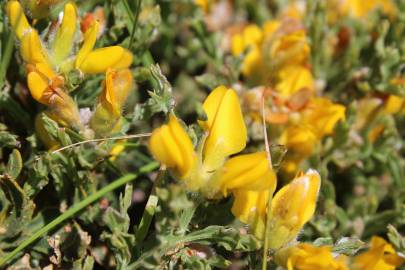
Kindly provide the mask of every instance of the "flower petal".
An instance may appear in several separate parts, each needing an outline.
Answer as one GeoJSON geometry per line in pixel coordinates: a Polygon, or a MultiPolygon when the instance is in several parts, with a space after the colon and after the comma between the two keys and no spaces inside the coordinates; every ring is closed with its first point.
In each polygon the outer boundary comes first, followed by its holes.
{"type": "Polygon", "coordinates": [[[113,68],[117,69],[129,67],[132,63],[133,57],[131,52],[119,46],[109,46],[111,47],[100,48],[88,53],[81,64],[77,66],[83,73],[90,74],[94,74],[101,73],[105,72],[108,68],[113,68]]]}

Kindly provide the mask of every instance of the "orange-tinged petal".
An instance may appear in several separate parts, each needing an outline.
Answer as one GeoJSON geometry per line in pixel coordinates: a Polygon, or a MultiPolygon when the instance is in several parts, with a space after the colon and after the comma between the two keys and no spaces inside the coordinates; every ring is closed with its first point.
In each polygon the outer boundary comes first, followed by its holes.
{"type": "Polygon", "coordinates": [[[70,53],[73,45],[73,41],[77,26],[77,13],[75,5],[71,2],[69,2],[65,5],[64,9],[62,22],[56,34],[53,45],[52,50],[53,48],[53,62],[57,64],[57,65],[67,57],[70,53]]]}
{"type": "Polygon", "coordinates": [[[133,87],[133,78],[131,73],[128,69],[118,70],[109,69],[106,73],[105,85],[103,93],[101,97],[101,102],[106,102],[109,109],[114,116],[120,116],[123,107],[126,101],[130,91],[133,87]]]}
{"type": "Polygon", "coordinates": [[[6,8],[7,10],[8,17],[17,37],[20,41],[25,34],[26,33],[31,30],[31,26],[28,22],[21,5],[18,1],[9,1],[6,8]]]}
{"type": "Polygon", "coordinates": [[[131,52],[119,46],[112,46],[108,47],[97,49],[87,54],[87,55],[83,60],[81,64],[77,66],[83,73],[90,74],[94,74],[101,73],[105,72],[108,68],[113,68],[117,69],[129,67],[132,63],[133,57],[131,52]]]}

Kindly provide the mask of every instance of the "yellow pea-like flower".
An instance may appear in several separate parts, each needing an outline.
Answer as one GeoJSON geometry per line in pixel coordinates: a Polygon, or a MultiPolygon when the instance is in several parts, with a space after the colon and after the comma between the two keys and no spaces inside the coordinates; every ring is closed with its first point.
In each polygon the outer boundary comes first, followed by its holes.
{"type": "Polygon", "coordinates": [[[28,32],[22,37],[21,42],[21,47],[20,49],[21,55],[24,60],[27,64],[49,63],[47,52],[42,44],[42,42],[36,30],[32,29],[32,30],[28,32]]]}
{"type": "Polygon", "coordinates": [[[309,105],[310,109],[308,115],[304,116],[304,120],[307,124],[312,126],[315,132],[319,138],[323,137],[323,136],[332,134],[335,127],[338,121],[345,121],[345,107],[342,105],[334,103],[327,98],[314,98],[309,105]]]}
{"type": "Polygon", "coordinates": [[[391,0],[371,0],[367,1],[355,0],[344,0],[340,7],[340,12],[344,15],[348,15],[359,19],[364,18],[371,12],[376,9],[380,9],[386,14],[390,16],[395,16],[397,12],[397,9],[394,4],[391,0]]]}
{"type": "Polygon", "coordinates": [[[97,137],[105,137],[105,136],[115,132],[119,132],[122,126],[121,119],[121,114],[125,103],[129,94],[133,87],[133,78],[130,70],[126,69],[118,70],[108,69],[106,73],[106,78],[104,82],[103,90],[100,96],[99,103],[96,108],[96,110],[91,119],[90,124],[91,128],[95,131],[97,137]]]}
{"type": "Polygon", "coordinates": [[[99,24],[97,21],[93,21],[92,25],[87,30],[84,34],[84,40],[82,45],[79,51],[76,56],[75,63],[75,67],[78,69],[82,64],[85,58],[93,49],[94,48],[99,30],[99,24]]]}
{"type": "Polygon", "coordinates": [[[121,114],[122,108],[126,101],[130,91],[133,87],[133,79],[132,74],[130,70],[126,69],[119,70],[109,69],[106,73],[105,85],[104,90],[101,96],[101,102],[107,104],[110,108],[112,113],[116,116],[120,116],[121,114]]]}
{"type": "Polygon", "coordinates": [[[108,68],[112,68],[116,69],[125,68],[129,67],[132,63],[133,59],[132,53],[130,51],[119,46],[109,46],[111,47],[100,48],[92,51],[87,54],[84,58],[82,62],[78,67],[78,69],[87,74],[94,74],[101,73],[105,72],[108,68]]]}
{"type": "Polygon", "coordinates": [[[21,5],[18,1],[9,1],[7,4],[6,8],[8,17],[10,21],[10,23],[18,39],[21,40],[24,35],[29,31],[31,30],[31,26],[28,22],[21,5]]]}
{"type": "Polygon", "coordinates": [[[68,57],[72,49],[74,42],[74,36],[76,32],[77,24],[77,13],[76,8],[72,2],[68,2],[65,6],[64,9],[62,22],[57,32],[52,45],[53,58],[52,61],[58,66],[68,57]]]}
{"type": "Polygon", "coordinates": [[[270,190],[260,191],[246,191],[241,189],[233,192],[234,197],[234,201],[231,210],[232,214],[242,222],[249,225],[252,232],[257,238],[263,239],[265,230],[266,219],[267,205],[269,198],[272,194],[270,190]]]}
{"type": "Polygon", "coordinates": [[[318,139],[316,135],[313,130],[309,127],[304,125],[294,125],[285,129],[282,133],[279,139],[279,143],[286,146],[286,148],[290,150],[303,157],[310,156],[312,154],[318,139]]]}
{"type": "Polygon", "coordinates": [[[304,30],[298,30],[293,32],[279,37],[274,40],[271,44],[269,51],[269,55],[270,59],[277,62],[277,65],[300,65],[306,62],[310,53],[310,47],[306,39],[306,34],[304,30]]]}
{"type": "Polygon", "coordinates": [[[172,168],[174,172],[178,175],[180,179],[184,179],[188,177],[196,164],[196,155],[191,140],[185,130],[174,115],[170,114],[168,123],[153,131],[149,144],[149,148],[155,158],[169,168],[172,168]]]}
{"type": "Polygon", "coordinates": [[[373,236],[371,240],[371,246],[368,251],[362,253],[354,258],[353,269],[356,270],[393,270],[405,263],[405,259],[399,256],[395,251],[392,245],[382,238],[377,236],[373,236]]]}
{"type": "Polygon", "coordinates": [[[275,260],[277,264],[287,268],[289,270],[348,270],[347,263],[347,259],[344,255],[334,256],[332,252],[332,247],[328,246],[323,246],[317,247],[310,244],[304,243],[300,243],[294,246],[283,248],[279,250],[275,253],[275,260]]]}
{"type": "Polygon", "coordinates": [[[399,113],[404,114],[405,112],[405,99],[402,97],[394,95],[389,95],[389,96],[385,102],[384,107],[384,111],[389,114],[394,114],[399,113]]]}
{"type": "Polygon", "coordinates": [[[281,68],[278,72],[278,82],[275,87],[276,90],[282,97],[287,98],[302,89],[308,89],[314,92],[314,80],[311,72],[307,68],[300,65],[289,65],[281,68]]]}
{"type": "Polygon", "coordinates": [[[247,49],[252,46],[260,44],[263,38],[263,34],[261,29],[256,25],[252,24],[251,24],[247,26],[246,26],[240,34],[235,34],[232,38],[231,42],[231,46],[232,54],[236,56],[241,54],[242,53],[247,49]]]}
{"type": "Polygon", "coordinates": [[[225,86],[219,86],[213,90],[211,94],[206,99],[203,105],[204,110],[207,116],[207,121],[198,121],[202,128],[208,131],[208,136],[205,141],[203,152],[204,167],[205,167],[207,171],[214,171],[222,165],[226,157],[241,151],[245,148],[247,139],[247,132],[242,113],[238,97],[235,90],[226,88],[225,86]]]}
{"type": "Polygon", "coordinates": [[[239,189],[255,191],[270,190],[271,195],[273,193],[276,187],[277,180],[274,171],[270,168],[268,158],[267,160],[266,152],[262,151],[262,152],[253,153],[251,154],[239,155],[228,160],[225,163],[219,178],[221,189],[225,196],[229,190],[233,191],[239,189]]]}
{"type": "Polygon", "coordinates": [[[99,28],[99,23],[96,21],[94,21],[89,29],[85,32],[84,37],[84,41],[76,57],[75,62],[75,67],[84,73],[89,74],[94,74],[106,72],[108,68],[118,69],[125,68],[129,67],[132,63],[133,59],[132,53],[130,51],[119,46],[113,46],[101,48],[93,50],[96,41],[99,28]]]}
{"type": "Polygon", "coordinates": [[[269,247],[272,249],[277,250],[295,238],[305,223],[309,221],[315,212],[316,204],[321,182],[320,175],[314,170],[308,170],[307,173],[296,178],[293,181],[282,188],[276,193],[272,201],[270,214],[271,218],[269,230],[271,237],[269,237],[269,247]]]}

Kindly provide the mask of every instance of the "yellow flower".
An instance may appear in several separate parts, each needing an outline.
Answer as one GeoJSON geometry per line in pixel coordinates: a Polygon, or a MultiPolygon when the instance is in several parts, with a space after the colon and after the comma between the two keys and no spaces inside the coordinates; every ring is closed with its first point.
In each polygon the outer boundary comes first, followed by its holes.
{"type": "Polygon", "coordinates": [[[354,259],[353,269],[358,270],[393,270],[405,263],[405,259],[397,255],[394,249],[391,244],[387,243],[383,238],[377,236],[373,236],[371,240],[371,246],[369,250],[361,254],[356,256],[354,259]]]}
{"type": "Polygon", "coordinates": [[[314,80],[311,72],[306,68],[302,66],[298,65],[290,65],[283,67],[277,72],[278,82],[275,86],[276,92],[280,93],[281,97],[287,98],[302,89],[308,89],[314,92],[314,80]]]}
{"type": "Polygon", "coordinates": [[[285,129],[282,133],[279,139],[279,143],[286,146],[287,149],[296,153],[303,157],[307,157],[312,154],[318,139],[316,135],[310,127],[303,125],[294,125],[285,129]]]}
{"type": "Polygon", "coordinates": [[[293,240],[297,235],[305,223],[309,221],[315,212],[316,204],[321,182],[320,175],[314,170],[308,170],[305,175],[301,175],[279,190],[275,195],[272,201],[270,214],[271,220],[269,226],[269,231],[270,235],[269,240],[269,247],[276,250],[293,240]]]}
{"type": "Polygon", "coordinates": [[[131,52],[119,46],[112,46],[98,49],[94,49],[99,27],[98,22],[94,22],[84,35],[84,42],[76,56],[72,55],[72,50],[74,43],[77,26],[77,11],[75,6],[72,2],[68,2],[64,7],[62,22],[59,27],[53,39],[51,39],[49,49],[42,42],[36,30],[31,27],[28,22],[18,1],[10,1],[7,5],[7,11],[11,26],[12,26],[17,37],[21,42],[21,55],[27,64],[47,63],[56,72],[68,73],[73,67],[87,74],[105,73],[108,68],[120,69],[129,67],[133,59],[131,52]]]}
{"type": "Polygon", "coordinates": [[[325,246],[317,247],[310,244],[304,243],[299,243],[298,245],[281,249],[275,253],[275,257],[276,263],[290,270],[348,270],[346,263],[346,257],[342,255],[334,257],[332,253],[332,248],[329,246],[325,246]]]}
{"type": "Polygon", "coordinates": [[[263,37],[262,31],[257,25],[251,24],[250,24],[243,29],[242,33],[236,34],[232,37],[231,43],[232,53],[233,55],[237,56],[244,52],[247,49],[251,47],[260,45],[261,42],[263,37]]]}
{"type": "Polygon", "coordinates": [[[231,155],[239,152],[245,148],[247,139],[247,132],[242,113],[239,100],[237,94],[233,89],[229,89],[224,86],[219,86],[213,90],[203,103],[203,108],[207,116],[207,121],[199,121],[200,126],[209,133],[205,141],[203,149],[203,153],[204,167],[207,172],[212,172],[222,166],[226,158],[231,155]]]}
{"type": "Polygon", "coordinates": [[[21,40],[25,33],[26,33],[31,30],[31,27],[27,20],[27,19],[19,2],[17,1],[9,1],[7,4],[6,8],[8,17],[11,25],[17,37],[17,38],[21,40]]]}
{"type": "Polygon", "coordinates": [[[213,90],[203,104],[207,117],[207,121],[199,121],[200,126],[206,131],[206,136],[199,143],[199,152],[195,153],[190,139],[175,117],[171,113],[169,123],[155,130],[152,134],[149,147],[155,158],[173,170],[175,174],[184,181],[189,190],[200,191],[208,198],[218,197],[222,194],[226,196],[228,191],[245,190],[262,190],[275,189],[276,181],[274,172],[271,170],[264,152],[234,157],[226,161],[229,156],[242,150],[246,146],[247,134],[237,95],[235,91],[224,86],[220,86],[213,90]]]}
{"type": "Polygon", "coordinates": [[[311,125],[314,131],[317,135],[320,138],[326,135],[332,134],[335,127],[338,121],[345,121],[345,106],[331,102],[328,98],[315,98],[310,102],[308,112],[306,116],[304,116],[304,122],[309,125],[311,125]]]}
{"type": "Polygon", "coordinates": [[[80,119],[79,113],[76,105],[70,96],[63,90],[64,82],[63,77],[56,75],[46,64],[40,63],[35,66],[31,65],[28,66],[28,72],[27,81],[28,87],[33,98],[42,104],[47,105],[50,110],[49,113],[53,115],[53,118],[63,125],[70,126],[81,131],[83,128],[80,119]]]}
{"type": "Polygon", "coordinates": [[[341,6],[341,14],[346,15],[352,16],[356,18],[363,18],[367,16],[371,12],[376,9],[380,9],[386,14],[390,16],[395,16],[396,12],[396,8],[394,4],[391,0],[371,0],[367,1],[357,0],[345,0],[341,6]]]}
{"type": "Polygon", "coordinates": [[[133,87],[133,78],[130,70],[126,69],[119,70],[109,69],[106,73],[106,78],[104,82],[103,90],[100,96],[99,103],[96,108],[96,110],[90,122],[90,126],[95,132],[98,137],[103,137],[112,133],[120,131],[121,127],[121,114],[129,93],[133,87]]]}
{"type": "Polygon", "coordinates": [[[269,54],[268,56],[274,66],[295,65],[301,65],[307,62],[310,51],[310,47],[307,41],[306,34],[304,30],[298,30],[279,36],[274,37],[272,36],[268,37],[272,40],[269,50],[269,54]]]}
{"type": "Polygon", "coordinates": [[[76,57],[75,62],[75,68],[87,74],[94,74],[101,73],[105,72],[108,68],[120,69],[129,67],[133,61],[133,57],[131,52],[124,48],[119,46],[111,46],[97,49],[93,50],[94,46],[95,45],[99,27],[99,23],[95,20],[92,25],[86,32],[84,35],[84,40],[83,44],[76,57]]]}
{"type": "Polygon", "coordinates": [[[311,155],[315,147],[316,143],[320,141],[324,136],[332,134],[335,126],[340,121],[345,121],[345,107],[342,105],[333,103],[328,98],[313,98],[308,105],[306,109],[302,111],[298,121],[285,129],[280,137],[279,142],[282,144],[286,145],[287,149],[294,151],[297,154],[304,158],[311,155]]]}
{"type": "Polygon", "coordinates": [[[247,191],[240,189],[233,192],[234,200],[231,211],[233,215],[239,219],[242,222],[249,225],[252,232],[257,238],[263,239],[265,230],[267,208],[267,204],[270,196],[272,196],[272,192],[270,190],[260,191],[247,191]]]}
{"type": "Polygon", "coordinates": [[[177,119],[173,114],[170,114],[169,119],[169,123],[153,131],[149,144],[149,147],[154,157],[169,168],[174,169],[175,174],[181,179],[187,178],[190,174],[196,163],[196,155],[191,141],[186,132],[177,119]]]}
{"type": "Polygon", "coordinates": [[[399,113],[404,114],[405,112],[405,99],[402,97],[394,95],[389,95],[388,99],[385,102],[384,107],[384,111],[389,114],[394,114],[399,113]]]}
{"type": "Polygon", "coordinates": [[[220,174],[219,180],[223,194],[226,195],[229,189],[230,191],[240,189],[256,191],[269,190],[273,193],[276,187],[277,180],[274,171],[270,169],[268,160],[265,152],[263,151],[251,154],[239,155],[226,161],[220,174]]]}

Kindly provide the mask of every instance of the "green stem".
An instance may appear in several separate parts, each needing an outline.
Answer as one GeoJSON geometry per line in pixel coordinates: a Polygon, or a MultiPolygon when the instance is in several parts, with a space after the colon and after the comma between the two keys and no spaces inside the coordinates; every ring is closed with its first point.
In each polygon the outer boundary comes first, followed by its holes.
{"type": "Polygon", "coordinates": [[[158,168],[159,164],[156,162],[152,162],[140,168],[138,174],[128,174],[116,180],[83,200],[78,203],[74,205],[65,212],[59,216],[25,240],[16,248],[11,252],[4,257],[0,259],[0,266],[2,266],[8,262],[12,259],[20,252],[39,238],[69,218],[70,218],[83,209],[89,205],[93,203],[102,197],[106,194],[116,189],[121,186],[134,180],[141,174],[150,172],[158,168]]]}
{"type": "Polygon", "coordinates": [[[8,66],[10,62],[14,46],[14,37],[12,33],[10,32],[7,38],[6,47],[5,45],[4,53],[2,54],[0,66],[0,89],[2,88],[4,84],[8,66]]]}
{"type": "Polygon", "coordinates": [[[268,208],[265,226],[264,245],[263,250],[262,269],[263,270],[267,270],[267,256],[269,248],[269,243],[271,220],[272,219],[271,215],[271,211],[270,211],[272,203],[272,197],[273,199],[272,193],[269,197],[267,204],[267,210],[268,208]]]}
{"type": "Polygon", "coordinates": [[[142,1],[143,0],[138,0],[138,2],[136,8],[135,19],[134,17],[133,25],[130,38],[129,47],[130,48],[131,48],[134,40],[135,32],[135,31],[137,27],[138,20],[141,7],[142,1]]]}

